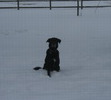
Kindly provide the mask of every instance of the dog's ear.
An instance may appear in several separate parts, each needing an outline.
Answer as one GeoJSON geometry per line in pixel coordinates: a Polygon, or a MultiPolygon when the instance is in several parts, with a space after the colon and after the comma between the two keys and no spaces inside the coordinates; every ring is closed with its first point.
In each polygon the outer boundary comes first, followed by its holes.
{"type": "Polygon", "coordinates": [[[61,43],[61,39],[58,39],[58,42],[61,43]]]}
{"type": "Polygon", "coordinates": [[[61,43],[61,40],[57,38],[50,38],[45,42],[53,43],[53,42],[57,43],[61,43]]]}

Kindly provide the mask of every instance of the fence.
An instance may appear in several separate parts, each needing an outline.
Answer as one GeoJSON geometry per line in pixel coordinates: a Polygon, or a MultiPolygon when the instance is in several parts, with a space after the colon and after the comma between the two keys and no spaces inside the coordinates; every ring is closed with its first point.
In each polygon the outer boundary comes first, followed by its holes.
{"type": "MultiPolygon", "coordinates": [[[[9,6],[5,6],[1,5],[3,6],[0,5],[0,9],[7,9],[16,8],[18,10],[21,8],[49,8],[51,10],[53,8],[76,8],[77,10],[77,16],[79,16],[79,10],[84,8],[88,8],[97,7],[97,5],[95,7],[94,5],[92,6],[88,5],[90,6],[87,5],[87,6],[83,4],[85,1],[88,1],[86,0],[72,0],[74,1],[70,0],[58,0],[60,1],[57,0],[56,1],[58,1],[58,2],[62,1],[63,2],[67,1],[68,2],[72,1],[70,2],[74,2],[74,5],[67,5],[67,4],[64,6],[56,6],[58,5],[54,6],[52,5],[53,1],[54,3],[55,1],[55,0],[4,0],[0,0],[0,3],[6,4],[7,1],[9,4],[15,3],[14,4],[14,6],[10,6],[7,4],[9,6]],[[45,5],[45,4],[41,6],[38,6],[38,2],[44,2],[49,4],[46,6],[45,5]],[[35,5],[33,4],[37,3],[37,5],[33,6],[30,5],[35,5]],[[21,7],[21,2],[22,4],[24,1],[24,3],[21,7]],[[33,3],[26,3],[28,2],[35,2],[33,3]]],[[[100,6],[98,5],[100,7],[111,7],[111,5],[106,5],[102,6],[104,5],[100,6]]],[[[101,1],[105,1],[103,0],[98,0],[100,1],[96,0],[87,0],[90,2],[91,1],[96,1],[100,2],[101,1]]],[[[111,1],[111,0],[104,0],[107,1],[111,1]]]]}

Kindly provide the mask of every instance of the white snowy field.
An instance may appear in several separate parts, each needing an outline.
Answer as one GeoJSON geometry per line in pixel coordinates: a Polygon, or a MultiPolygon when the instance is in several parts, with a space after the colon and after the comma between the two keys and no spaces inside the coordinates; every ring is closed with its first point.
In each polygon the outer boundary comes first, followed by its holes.
{"type": "Polygon", "coordinates": [[[111,100],[111,8],[103,8],[83,9],[80,13],[82,15],[77,17],[76,13],[76,9],[54,9],[50,10],[46,9],[20,9],[19,11],[15,9],[1,9],[0,12],[0,100],[111,100]],[[37,71],[33,71],[33,67],[38,66],[42,67],[44,63],[45,53],[48,47],[48,43],[46,43],[46,40],[51,37],[56,37],[61,39],[62,41],[58,49],[60,51],[61,67],[61,72],[53,72],[51,78],[48,77],[46,71],[41,70],[37,71]]]}

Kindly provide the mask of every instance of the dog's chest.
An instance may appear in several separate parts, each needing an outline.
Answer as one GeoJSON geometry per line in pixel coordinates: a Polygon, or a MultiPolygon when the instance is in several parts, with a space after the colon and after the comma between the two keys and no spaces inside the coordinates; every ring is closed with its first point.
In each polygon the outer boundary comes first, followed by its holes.
{"type": "Polygon", "coordinates": [[[49,50],[48,53],[51,57],[55,58],[58,54],[57,50],[49,50]]]}

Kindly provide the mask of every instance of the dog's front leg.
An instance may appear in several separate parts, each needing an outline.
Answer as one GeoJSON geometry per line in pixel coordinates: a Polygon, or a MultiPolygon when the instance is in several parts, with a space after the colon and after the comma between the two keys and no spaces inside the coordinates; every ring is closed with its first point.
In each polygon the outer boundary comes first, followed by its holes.
{"type": "Polygon", "coordinates": [[[51,71],[49,70],[47,70],[47,74],[50,78],[51,76],[51,71]]]}

